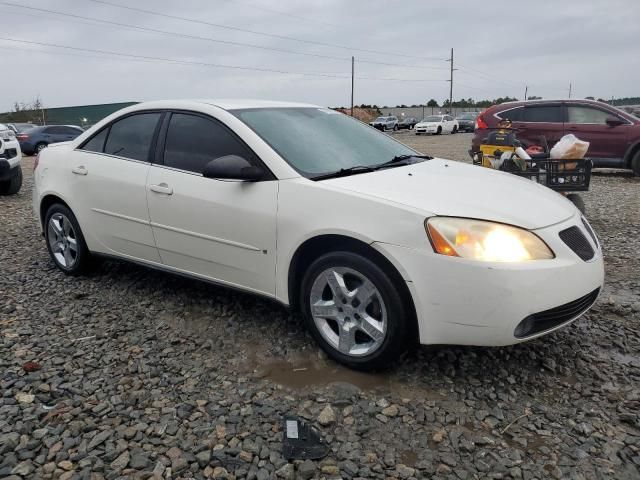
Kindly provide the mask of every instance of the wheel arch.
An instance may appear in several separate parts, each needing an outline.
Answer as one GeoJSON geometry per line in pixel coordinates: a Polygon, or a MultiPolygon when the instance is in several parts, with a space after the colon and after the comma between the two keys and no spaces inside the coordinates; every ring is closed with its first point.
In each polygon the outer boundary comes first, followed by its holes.
{"type": "Polygon", "coordinates": [[[632,168],[632,162],[635,156],[640,150],[640,140],[637,140],[628,147],[624,157],[624,163],[628,168],[632,168]]]}
{"type": "Polygon", "coordinates": [[[398,288],[403,301],[409,306],[408,310],[410,315],[410,330],[407,339],[419,339],[419,330],[415,303],[412,295],[402,274],[395,264],[381,252],[365,241],[341,234],[322,234],[307,239],[298,246],[289,263],[287,280],[288,290],[288,302],[292,309],[300,310],[300,289],[304,273],[314,260],[327,253],[338,251],[346,251],[359,254],[377,264],[389,276],[391,280],[398,288]]]}
{"type": "Polygon", "coordinates": [[[43,196],[40,201],[39,206],[39,216],[40,224],[44,229],[44,222],[46,213],[49,208],[54,204],[59,203],[63,205],[73,212],[73,210],[69,204],[63,198],[56,194],[48,193],[43,196]]]}

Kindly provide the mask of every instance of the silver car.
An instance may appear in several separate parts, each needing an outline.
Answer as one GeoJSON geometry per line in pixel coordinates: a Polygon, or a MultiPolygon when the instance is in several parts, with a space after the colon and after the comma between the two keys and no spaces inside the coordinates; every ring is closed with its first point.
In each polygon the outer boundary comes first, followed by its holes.
{"type": "Polygon", "coordinates": [[[390,129],[396,131],[398,130],[398,118],[395,116],[381,116],[376,118],[376,119],[369,123],[369,125],[380,130],[385,131],[390,129]]]}

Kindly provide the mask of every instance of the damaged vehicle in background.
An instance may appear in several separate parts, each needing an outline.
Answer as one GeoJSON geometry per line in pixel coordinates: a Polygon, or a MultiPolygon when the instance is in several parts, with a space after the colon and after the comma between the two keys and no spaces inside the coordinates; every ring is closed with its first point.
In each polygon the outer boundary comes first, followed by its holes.
{"type": "Polygon", "coordinates": [[[603,254],[592,228],[572,203],[550,189],[505,173],[423,155],[341,113],[313,105],[278,102],[182,100],[141,103],[112,114],[72,142],[51,146],[40,153],[34,172],[33,206],[52,260],[60,270],[73,276],[87,270],[94,255],[116,258],[261,295],[301,311],[311,333],[331,358],[356,369],[387,368],[411,343],[504,346],[532,339],[569,324],[587,311],[596,300],[603,283],[603,254]]]}

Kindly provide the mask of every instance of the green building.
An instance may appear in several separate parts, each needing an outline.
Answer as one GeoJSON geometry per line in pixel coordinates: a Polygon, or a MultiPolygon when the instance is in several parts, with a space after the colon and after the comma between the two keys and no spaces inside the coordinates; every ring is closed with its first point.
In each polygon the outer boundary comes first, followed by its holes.
{"type": "Polygon", "coordinates": [[[15,112],[0,113],[0,122],[6,123],[19,122],[31,122],[35,124],[43,124],[43,117],[46,124],[52,124],[75,125],[86,127],[93,125],[109,115],[123,108],[136,104],[137,102],[124,102],[118,103],[50,108],[46,108],[41,111],[27,110],[23,110],[15,112]]]}

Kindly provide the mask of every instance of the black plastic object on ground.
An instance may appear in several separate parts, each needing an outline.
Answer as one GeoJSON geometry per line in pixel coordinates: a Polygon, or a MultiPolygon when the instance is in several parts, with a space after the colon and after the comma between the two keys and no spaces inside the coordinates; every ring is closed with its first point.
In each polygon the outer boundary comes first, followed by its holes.
{"type": "Polygon", "coordinates": [[[296,416],[285,416],[283,423],[283,457],[288,460],[298,459],[303,460],[307,459],[316,460],[320,459],[326,456],[329,451],[329,447],[324,441],[317,430],[296,416]]]}

